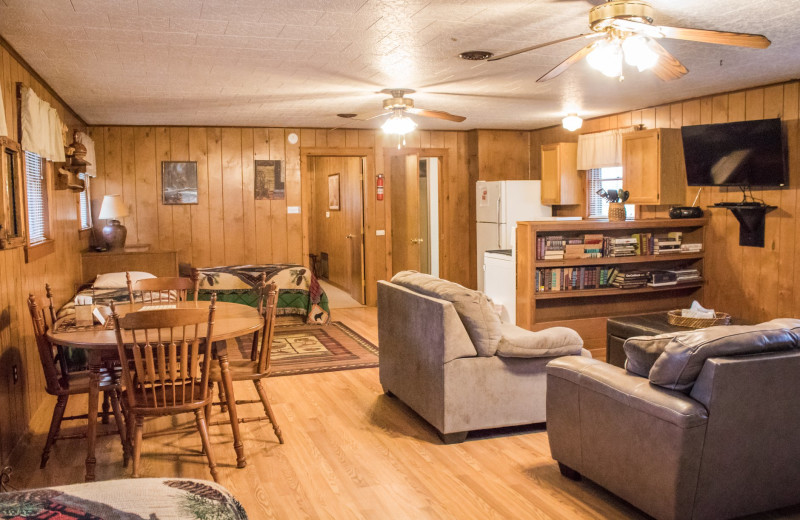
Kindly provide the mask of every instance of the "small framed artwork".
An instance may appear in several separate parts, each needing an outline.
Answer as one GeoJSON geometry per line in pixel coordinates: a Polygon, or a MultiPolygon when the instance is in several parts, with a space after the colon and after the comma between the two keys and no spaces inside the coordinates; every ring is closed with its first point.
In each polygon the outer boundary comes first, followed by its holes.
{"type": "Polygon", "coordinates": [[[162,161],[162,203],[166,205],[198,204],[198,194],[197,163],[193,161],[189,162],[169,161],[162,161]]]}
{"type": "Polygon", "coordinates": [[[329,210],[336,211],[340,210],[340,174],[336,173],[328,176],[328,190],[329,210]]]}
{"type": "Polygon", "coordinates": [[[285,179],[281,160],[256,160],[255,163],[254,195],[256,200],[283,200],[285,197],[285,179]]]}

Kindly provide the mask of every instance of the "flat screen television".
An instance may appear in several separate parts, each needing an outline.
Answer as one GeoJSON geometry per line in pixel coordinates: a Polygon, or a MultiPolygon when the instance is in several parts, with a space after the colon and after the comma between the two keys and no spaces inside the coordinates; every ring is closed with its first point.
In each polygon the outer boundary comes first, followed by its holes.
{"type": "Polygon", "coordinates": [[[687,126],[681,128],[687,178],[687,185],[692,186],[736,186],[783,187],[788,184],[785,149],[780,118],[729,123],[687,126]]]}

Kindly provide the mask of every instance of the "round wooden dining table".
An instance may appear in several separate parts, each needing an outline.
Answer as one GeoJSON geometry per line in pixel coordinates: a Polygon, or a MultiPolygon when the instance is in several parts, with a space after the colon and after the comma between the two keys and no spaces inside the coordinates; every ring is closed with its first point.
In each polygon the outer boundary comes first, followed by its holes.
{"type": "MultiPolygon", "coordinates": [[[[73,315],[58,320],[48,332],[48,337],[53,344],[70,347],[85,349],[87,353],[90,384],[88,399],[88,407],[87,452],[85,481],[94,481],[96,460],[95,456],[100,376],[102,369],[110,363],[118,360],[116,335],[113,325],[105,328],[96,325],[93,329],[55,331],[63,329],[65,320],[75,319],[73,315]]],[[[212,339],[216,358],[220,366],[226,402],[234,439],[234,447],[237,459],[237,467],[246,467],[246,461],[239,429],[239,424],[232,381],[230,375],[226,340],[246,335],[260,330],[263,325],[263,319],[256,308],[240,304],[217,301],[216,306],[212,339]]],[[[169,308],[209,309],[210,302],[205,301],[168,303],[169,308]]],[[[136,303],[134,304],[115,304],[116,313],[121,317],[128,313],[140,310],[149,304],[136,303]]],[[[132,342],[132,338],[127,333],[123,335],[123,342],[132,342]]],[[[201,325],[200,336],[205,334],[206,325],[201,325]]]]}

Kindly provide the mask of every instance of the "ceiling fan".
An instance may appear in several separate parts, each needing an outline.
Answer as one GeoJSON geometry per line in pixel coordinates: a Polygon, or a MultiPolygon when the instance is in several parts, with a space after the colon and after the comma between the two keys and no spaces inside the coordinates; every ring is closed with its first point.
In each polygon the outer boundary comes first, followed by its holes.
{"type": "Polygon", "coordinates": [[[663,38],[685,40],[708,43],[756,48],[767,48],[771,42],[763,35],[653,25],[654,9],[646,2],[639,0],[610,0],[592,8],[589,12],[589,26],[592,32],[582,34],[528,47],[492,57],[487,61],[495,61],[558,43],[580,39],[591,39],[592,41],[542,76],[536,81],[543,82],[554,78],[585,57],[591,66],[608,76],[623,79],[622,60],[642,71],[651,68],[656,76],[665,81],[678,79],[689,71],[656,40],[663,38]]]}
{"type": "Polygon", "coordinates": [[[370,120],[376,118],[391,115],[390,119],[381,127],[389,133],[404,134],[416,128],[416,123],[405,114],[409,114],[457,122],[465,121],[465,117],[452,114],[442,111],[415,108],[413,99],[404,96],[415,92],[414,89],[384,89],[379,92],[392,96],[383,101],[383,110],[370,113],[353,115],[349,114],[340,114],[340,117],[344,117],[362,121],[370,120]],[[408,129],[404,131],[391,131],[395,128],[399,130],[408,129]]]}

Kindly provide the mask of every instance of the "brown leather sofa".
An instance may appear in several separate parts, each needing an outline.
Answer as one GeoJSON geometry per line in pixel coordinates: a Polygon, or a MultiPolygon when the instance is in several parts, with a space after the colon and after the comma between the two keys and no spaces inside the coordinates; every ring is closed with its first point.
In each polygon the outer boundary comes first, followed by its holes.
{"type": "Polygon", "coordinates": [[[547,368],[547,429],[553,458],[558,461],[563,475],[572,478],[586,477],[658,519],[704,519],[731,518],[800,503],[800,320],[778,320],[755,326],[715,327],[694,332],[663,335],[652,338],[630,338],[625,345],[629,370],[591,359],[570,356],[551,361],[547,368]]]}

